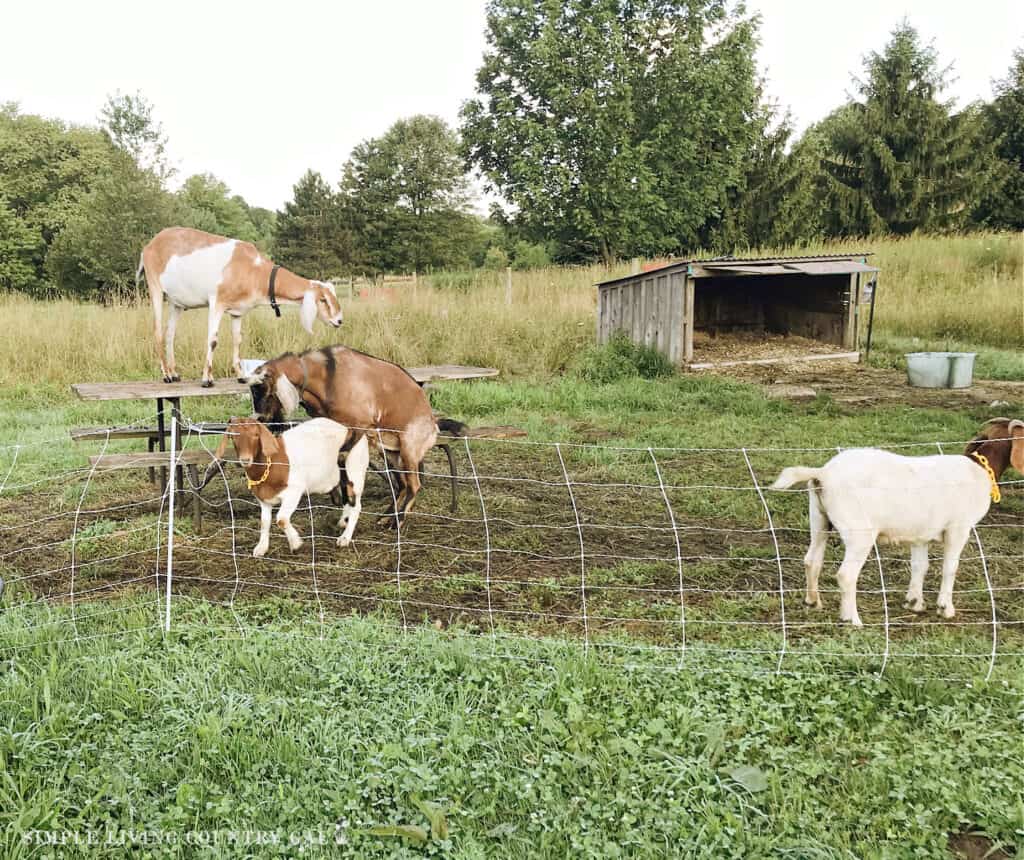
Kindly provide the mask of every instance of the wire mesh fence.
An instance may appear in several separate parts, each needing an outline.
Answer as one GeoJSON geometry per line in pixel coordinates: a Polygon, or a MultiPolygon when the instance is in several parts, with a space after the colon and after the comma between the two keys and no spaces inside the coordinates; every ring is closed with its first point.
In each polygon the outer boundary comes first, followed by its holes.
{"type": "MultiPolygon", "coordinates": [[[[497,655],[514,639],[544,637],[568,641],[593,654],[679,671],[809,672],[850,671],[884,673],[895,664],[910,665],[920,677],[982,679],[1024,657],[1024,506],[1019,481],[1003,480],[1004,499],[979,523],[961,559],[954,595],[957,615],[949,620],[936,615],[938,559],[925,581],[926,613],[916,614],[903,605],[910,569],[906,547],[879,544],[861,573],[857,590],[863,629],[852,630],[839,622],[835,573],[844,549],[838,538],[831,541],[822,578],[823,609],[804,605],[804,556],[809,538],[806,492],[768,489],[787,464],[821,465],[836,449],[626,447],[462,438],[454,445],[459,497],[455,511],[448,508],[448,472],[432,457],[425,466],[425,486],[403,526],[392,528],[396,488],[385,474],[369,479],[353,544],[337,547],[339,508],[328,496],[306,495],[291,520],[304,542],[294,553],[276,525],[264,557],[252,557],[259,533],[259,506],[238,463],[230,458],[207,465],[205,487],[194,470],[180,468],[186,455],[215,451],[221,435],[189,423],[166,457],[167,486],[149,481],[143,468],[104,469],[105,455],[131,453],[132,443],[108,435],[83,444],[65,439],[0,448],[0,605],[55,640],[120,634],[119,618],[137,619],[142,606],[154,630],[174,630],[176,608],[200,602],[221,607],[235,634],[282,616],[305,635],[321,636],[333,620],[353,613],[373,615],[400,632],[420,625],[466,634],[497,655]]],[[[897,445],[901,453],[961,452],[963,442],[897,445]]],[[[0,655],[18,648],[0,640],[0,655]]]]}

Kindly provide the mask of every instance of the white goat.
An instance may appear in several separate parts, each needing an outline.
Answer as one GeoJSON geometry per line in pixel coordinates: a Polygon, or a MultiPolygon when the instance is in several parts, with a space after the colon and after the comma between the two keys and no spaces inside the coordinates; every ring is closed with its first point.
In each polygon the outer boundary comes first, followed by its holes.
{"type": "Polygon", "coordinates": [[[366,436],[327,418],[315,418],[287,430],[279,437],[274,437],[265,425],[253,418],[231,418],[215,456],[219,460],[224,456],[229,439],[233,442],[240,462],[247,474],[249,487],[261,505],[261,524],[259,540],[252,553],[256,558],[264,556],[268,549],[273,505],[280,504],[276,523],[285,532],[292,552],[301,547],[303,542],[289,519],[306,493],[327,494],[340,484],[339,454],[344,452],[347,481],[347,496],[353,503],[345,505],[337,527],[346,527],[336,543],[341,548],[349,545],[361,511],[361,501],[369,459],[369,449],[366,436]]]}
{"type": "Polygon", "coordinates": [[[852,449],[836,455],[821,468],[792,467],[784,469],[771,489],[786,489],[799,484],[809,484],[810,544],[804,560],[806,571],[806,605],[821,608],[818,586],[830,527],[838,531],[846,549],[838,574],[840,594],[840,619],[862,627],[856,604],[856,584],[860,572],[875,543],[911,543],[911,578],[905,602],[914,613],[924,611],[923,580],[928,567],[928,542],[943,540],[942,580],[937,601],[938,610],[946,619],[955,616],[952,593],[961,554],[974,526],[987,514],[992,496],[998,496],[996,481],[1010,463],[1019,470],[1024,468],[1024,421],[995,418],[967,449],[966,455],[904,456],[877,449],[852,449]]]}

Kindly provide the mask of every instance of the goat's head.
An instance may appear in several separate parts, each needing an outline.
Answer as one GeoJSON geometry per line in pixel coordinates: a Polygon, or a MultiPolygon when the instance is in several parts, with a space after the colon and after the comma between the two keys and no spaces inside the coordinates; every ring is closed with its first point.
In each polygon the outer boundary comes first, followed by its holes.
{"type": "Polygon", "coordinates": [[[293,354],[287,354],[260,366],[245,382],[249,384],[255,416],[261,421],[273,424],[281,424],[298,406],[302,397],[299,390],[286,373],[286,366],[290,361],[298,363],[298,359],[293,354]]]}
{"type": "Polygon", "coordinates": [[[317,281],[310,281],[310,288],[305,292],[300,310],[300,322],[309,333],[313,334],[313,324],[318,317],[324,322],[336,328],[342,324],[343,314],[334,285],[329,282],[317,281]]]}
{"type": "Polygon", "coordinates": [[[256,462],[266,464],[279,451],[279,443],[266,426],[255,418],[232,417],[228,422],[225,433],[215,455],[218,460],[223,458],[229,442],[233,443],[239,463],[246,468],[256,462]]]}
{"type": "Polygon", "coordinates": [[[1008,466],[1012,466],[1024,475],[1024,422],[1018,419],[994,418],[986,422],[972,441],[967,445],[964,453],[968,455],[978,453],[986,457],[998,480],[1008,466]]]}

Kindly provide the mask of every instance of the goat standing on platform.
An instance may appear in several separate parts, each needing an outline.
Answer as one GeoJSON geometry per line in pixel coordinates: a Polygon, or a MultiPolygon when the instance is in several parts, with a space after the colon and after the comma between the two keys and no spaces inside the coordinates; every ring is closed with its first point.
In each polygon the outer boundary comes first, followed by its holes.
{"type": "Polygon", "coordinates": [[[1009,465],[1024,473],[1024,421],[1000,418],[989,421],[961,455],[908,457],[877,449],[851,449],[834,456],[821,468],[793,467],[784,469],[771,489],[785,489],[801,484],[809,484],[810,545],[804,560],[806,571],[806,605],[821,607],[818,583],[830,530],[838,531],[846,550],[837,574],[840,592],[840,620],[862,627],[856,604],[856,584],[862,568],[875,543],[911,543],[911,577],[905,604],[915,613],[924,611],[923,582],[928,566],[928,542],[943,541],[942,579],[937,601],[938,610],[946,619],[954,617],[953,588],[962,551],[976,524],[987,514],[991,501],[999,501],[998,478],[1009,465]]]}
{"type": "Polygon", "coordinates": [[[213,354],[217,344],[217,333],[222,317],[226,312],[231,318],[233,343],[232,366],[239,381],[243,376],[239,356],[242,317],[255,307],[269,304],[280,317],[279,304],[299,304],[301,324],[311,335],[316,318],[335,327],[341,326],[342,312],[333,284],[299,277],[262,256],[255,245],[189,228],[173,227],[161,231],[143,248],[136,276],[137,286],[144,270],[153,308],[155,343],[164,383],[179,381],[173,350],[177,320],[183,310],[204,307],[209,308],[207,348],[202,378],[203,387],[213,386],[213,354]],[[166,335],[163,330],[162,312],[164,294],[169,304],[166,335]]]}
{"type": "Polygon", "coordinates": [[[296,426],[275,437],[266,426],[254,418],[231,418],[215,455],[216,461],[223,458],[230,440],[234,445],[240,463],[246,471],[248,486],[260,503],[261,511],[260,538],[252,554],[259,559],[268,551],[273,504],[280,504],[276,523],[286,533],[291,551],[299,550],[303,541],[289,520],[304,495],[312,493],[329,494],[339,483],[338,455],[343,455],[347,482],[347,495],[352,504],[345,504],[338,526],[345,529],[336,544],[341,547],[349,546],[361,511],[361,501],[369,459],[369,451],[366,436],[327,418],[316,418],[296,426]]]}

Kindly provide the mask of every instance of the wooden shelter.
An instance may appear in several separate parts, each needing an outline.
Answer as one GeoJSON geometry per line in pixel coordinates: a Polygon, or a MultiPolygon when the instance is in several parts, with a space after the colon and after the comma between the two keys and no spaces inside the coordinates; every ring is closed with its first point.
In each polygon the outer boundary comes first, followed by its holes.
{"type": "Polygon", "coordinates": [[[795,335],[831,346],[819,356],[812,350],[801,356],[789,356],[785,359],[750,359],[757,363],[798,358],[859,358],[859,333],[867,334],[867,347],[870,351],[870,319],[862,322],[863,310],[873,314],[876,267],[868,264],[869,253],[780,258],[683,260],[598,283],[597,335],[599,343],[605,343],[619,330],[636,342],[656,348],[675,363],[695,368],[713,365],[695,360],[694,332],[703,331],[714,337],[742,331],[747,338],[770,335],[795,335]]]}

